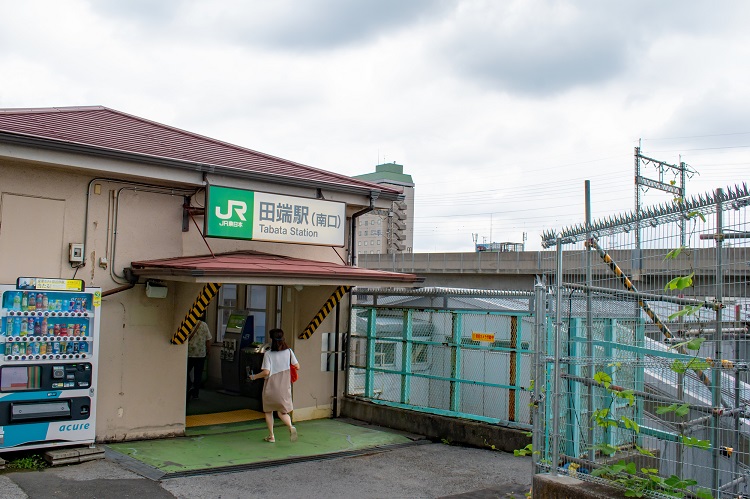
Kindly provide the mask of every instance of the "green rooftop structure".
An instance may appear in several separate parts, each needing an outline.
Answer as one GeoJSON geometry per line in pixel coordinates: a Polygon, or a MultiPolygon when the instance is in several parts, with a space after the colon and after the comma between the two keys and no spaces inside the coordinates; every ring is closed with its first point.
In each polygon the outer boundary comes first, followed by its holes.
{"type": "Polygon", "coordinates": [[[376,254],[409,253],[413,251],[413,231],[414,183],[411,175],[404,173],[403,165],[392,162],[376,165],[375,172],[352,176],[354,178],[402,189],[405,196],[402,201],[394,201],[390,210],[375,210],[361,217],[358,222],[357,233],[357,254],[376,254]]]}

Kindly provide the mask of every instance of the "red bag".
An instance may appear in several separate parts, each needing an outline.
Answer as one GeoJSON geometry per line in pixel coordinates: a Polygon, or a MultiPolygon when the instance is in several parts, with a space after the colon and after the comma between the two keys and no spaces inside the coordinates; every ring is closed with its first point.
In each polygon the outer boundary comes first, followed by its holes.
{"type": "Polygon", "coordinates": [[[296,366],[291,364],[291,349],[290,351],[290,374],[291,382],[293,383],[297,381],[299,376],[298,371],[296,366]]]}

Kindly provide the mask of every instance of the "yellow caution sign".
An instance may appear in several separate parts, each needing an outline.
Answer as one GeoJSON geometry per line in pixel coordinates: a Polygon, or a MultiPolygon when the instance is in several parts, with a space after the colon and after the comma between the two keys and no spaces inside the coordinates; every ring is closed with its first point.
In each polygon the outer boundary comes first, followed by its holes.
{"type": "Polygon", "coordinates": [[[339,286],[329,298],[304,330],[298,337],[300,339],[307,339],[312,335],[322,322],[338,303],[343,296],[351,290],[351,286],[339,286]]]}
{"type": "Polygon", "coordinates": [[[199,294],[193,305],[187,313],[181,324],[171,340],[171,344],[183,344],[185,342],[201,316],[203,316],[208,305],[221,287],[222,283],[207,283],[199,294]]]}

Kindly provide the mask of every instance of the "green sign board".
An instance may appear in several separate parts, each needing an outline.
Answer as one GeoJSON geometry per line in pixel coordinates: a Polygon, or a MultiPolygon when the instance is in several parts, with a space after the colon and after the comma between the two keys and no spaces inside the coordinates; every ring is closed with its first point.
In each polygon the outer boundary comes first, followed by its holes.
{"type": "Polygon", "coordinates": [[[250,191],[214,186],[210,186],[208,190],[208,200],[205,215],[205,236],[210,237],[244,239],[253,239],[252,213],[254,202],[254,192],[250,191]]]}
{"type": "Polygon", "coordinates": [[[205,219],[205,236],[210,237],[335,246],[343,246],[345,233],[345,203],[274,194],[216,186],[209,186],[207,196],[205,219]]]}

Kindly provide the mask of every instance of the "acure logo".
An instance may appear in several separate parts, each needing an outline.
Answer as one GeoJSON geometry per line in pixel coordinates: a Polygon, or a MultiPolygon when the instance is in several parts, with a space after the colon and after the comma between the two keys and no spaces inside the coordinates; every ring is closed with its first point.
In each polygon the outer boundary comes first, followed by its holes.
{"type": "Polygon", "coordinates": [[[84,430],[89,429],[90,425],[90,423],[81,423],[77,424],[60,425],[59,430],[60,432],[69,431],[84,430]]]}
{"type": "Polygon", "coordinates": [[[232,216],[232,212],[233,210],[241,220],[246,221],[245,214],[247,210],[247,205],[245,202],[233,200],[229,200],[226,213],[222,213],[219,206],[216,207],[215,212],[217,217],[223,220],[230,219],[232,216]]]}

